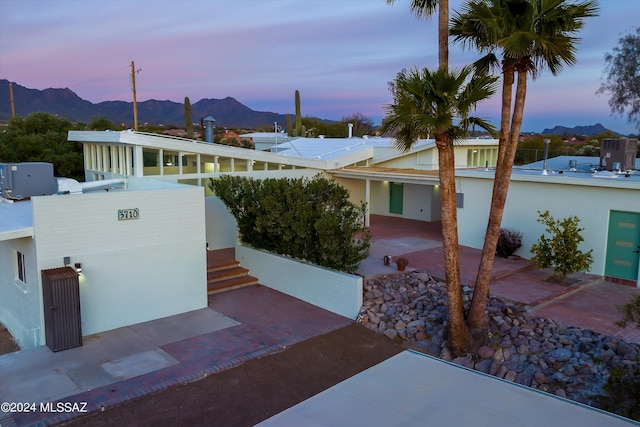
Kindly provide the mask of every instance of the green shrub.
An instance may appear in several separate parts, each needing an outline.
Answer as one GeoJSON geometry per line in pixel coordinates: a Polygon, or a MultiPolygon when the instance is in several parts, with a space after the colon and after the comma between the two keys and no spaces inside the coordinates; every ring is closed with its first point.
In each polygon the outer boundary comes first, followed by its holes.
{"type": "Polygon", "coordinates": [[[259,180],[251,178],[224,175],[209,182],[210,189],[220,198],[237,221],[242,242],[258,249],[262,249],[288,256],[340,271],[354,272],[362,260],[369,256],[370,234],[364,227],[365,204],[358,206],[349,201],[349,192],[337,183],[318,176],[311,179],[271,179],[259,180]]]}
{"type": "Polygon", "coordinates": [[[634,295],[627,304],[621,306],[617,306],[617,308],[623,315],[622,319],[615,324],[622,328],[626,328],[630,324],[631,324],[640,330],[640,292],[639,294],[634,295]]]}
{"type": "Polygon", "coordinates": [[[578,216],[571,216],[561,220],[555,220],[547,210],[543,213],[538,211],[540,217],[537,221],[546,226],[546,232],[552,237],[546,237],[543,233],[537,243],[532,246],[531,251],[533,256],[530,260],[541,268],[553,267],[555,276],[562,282],[566,282],[566,276],[575,272],[588,270],[593,262],[592,249],[585,253],[579,249],[579,245],[584,239],[581,233],[585,228],[578,228],[579,220],[578,216]]]}
{"type": "Polygon", "coordinates": [[[619,367],[613,369],[603,388],[606,394],[598,396],[596,399],[600,406],[607,411],[638,421],[640,421],[640,366],[632,367],[619,367]]]}

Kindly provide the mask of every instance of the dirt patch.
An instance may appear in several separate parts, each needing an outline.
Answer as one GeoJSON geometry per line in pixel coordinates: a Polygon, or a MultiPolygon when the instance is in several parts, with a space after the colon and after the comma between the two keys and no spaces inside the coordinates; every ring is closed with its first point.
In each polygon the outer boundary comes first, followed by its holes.
{"type": "Polygon", "coordinates": [[[581,281],[582,280],[574,277],[567,276],[569,277],[563,277],[559,275],[552,275],[543,280],[546,281],[544,282],[555,284],[566,287],[569,287],[581,281]]]}
{"type": "Polygon", "coordinates": [[[0,324],[0,355],[14,352],[20,350],[20,348],[16,342],[13,337],[9,332],[4,325],[0,324]]]}
{"type": "Polygon", "coordinates": [[[196,382],[179,386],[88,415],[65,424],[75,426],[92,426],[133,425],[137,426],[180,425],[251,426],[276,414],[404,350],[401,346],[394,344],[387,338],[358,325],[353,324],[329,333],[303,341],[279,353],[248,361],[238,367],[215,374],[196,382]]]}

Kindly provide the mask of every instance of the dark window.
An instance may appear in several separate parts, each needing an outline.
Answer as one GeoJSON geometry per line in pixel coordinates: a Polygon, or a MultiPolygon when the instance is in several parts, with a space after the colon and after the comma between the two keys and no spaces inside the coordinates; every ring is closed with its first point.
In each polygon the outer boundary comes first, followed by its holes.
{"type": "Polygon", "coordinates": [[[26,274],[25,259],[24,255],[20,252],[16,251],[16,261],[17,271],[16,278],[22,282],[26,284],[26,274]]]}

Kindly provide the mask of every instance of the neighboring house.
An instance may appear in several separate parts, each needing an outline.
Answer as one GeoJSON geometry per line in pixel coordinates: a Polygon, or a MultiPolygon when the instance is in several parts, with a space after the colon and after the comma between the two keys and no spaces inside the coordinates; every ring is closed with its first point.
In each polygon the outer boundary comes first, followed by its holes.
{"type": "Polygon", "coordinates": [[[233,145],[239,145],[241,142],[241,137],[235,132],[231,131],[227,131],[221,138],[222,139],[227,140],[228,144],[233,145]],[[233,139],[236,143],[232,144],[231,143],[233,139]]]}
{"type": "Polygon", "coordinates": [[[0,322],[6,326],[23,349],[44,345],[46,338],[59,327],[47,322],[53,308],[43,301],[43,281],[48,271],[65,267],[79,287],[79,301],[82,336],[207,307],[207,290],[205,238],[205,202],[202,188],[128,176],[126,180],[87,183],[81,194],[61,194],[33,197],[15,202],[0,201],[0,322]],[[75,268],[82,270],[76,277],[75,268]]]}
{"type": "Polygon", "coordinates": [[[269,151],[272,147],[276,147],[280,144],[293,140],[296,137],[289,137],[286,133],[282,132],[253,132],[240,135],[241,138],[247,138],[252,141],[255,145],[255,150],[260,151],[269,151]]]}
{"type": "MultiPolygon", "coordinates": [[[[582,251],[593,249],[594,262],[590,270],[592,274],[603,275],[638,287],[640,276],[639,264],[640,254],[640,173],[631,174],[626,179],[624,174],[613,174],[609,172],[592,172],[571,171],[567,169],[549,169],[548,174],[544,176],[541,169],[514,169],[502,223],[503,227],[514,229],[523,233],[522,248],[517,252],[528,259],[531,255],[530,248],[544,232],[544,226],[537,222],[538,212],[548,210],[554,218],[559,219],[574,215],[580,219],[584,241],[581,245],[582,251]]],[[[482,247],[490,205],[490,196],[493,183],[493,171],[458,171],[458,191],[464,194],[465,207],[458,210],[460,244],[478,248],[482,247]]]]}
{"type": "MultiPolygon", "coordinates": [[[[391,138],[300,138],[280,144],[269,152],[202,143],[195,141],[127,131],[119,132],[98,132],[70,131],[69,140],[84,143],[85,179],[89,181],[130,176],[155,178],[205,187],[205,195],[211,195],[206,182],[224,172],[258,177],[311,176],[321,173],[333,177],[352,191],[352,199],[366,201],[371,213],[431,221],[440,220],[438,177],[433,171],[437,169],[437,149],[433,140],[421,140],[406,152],[399,151],[391,138]],[[407,170],[403,176],[390,179],[384,169],[407,170]],[[428,183],[416,175],[425,171],[428,183]]],[[[455,145],[456,167],[460,168],[494,166],[497,158],[497,139],[478,138],[460,141],[455,145]]],[[[210,242],[213,238],[210,234],[207,239],[213,249],[222,246],[210,242]]]]}

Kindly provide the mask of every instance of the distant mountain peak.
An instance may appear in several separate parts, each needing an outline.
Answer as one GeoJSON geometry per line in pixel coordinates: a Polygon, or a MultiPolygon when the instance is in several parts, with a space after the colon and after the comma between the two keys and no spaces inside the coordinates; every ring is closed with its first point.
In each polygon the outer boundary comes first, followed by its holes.
{"type": "Polygon", "coordinates": [[[614,132],[615,134],[619,134],[606,128],[600,123],[596,123],[595,125],[576,126],[572,128],[567,127],[558,125],[553,128],[549,129],[545,128],[542,132],[542,134],[546,134],[561,135],[565,134],[574,135],[578,135],[593,136],[604,133],[608,131],[614,132]]]}

